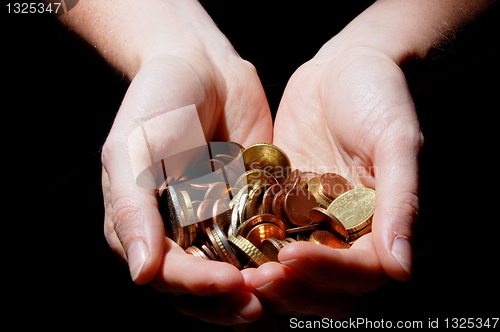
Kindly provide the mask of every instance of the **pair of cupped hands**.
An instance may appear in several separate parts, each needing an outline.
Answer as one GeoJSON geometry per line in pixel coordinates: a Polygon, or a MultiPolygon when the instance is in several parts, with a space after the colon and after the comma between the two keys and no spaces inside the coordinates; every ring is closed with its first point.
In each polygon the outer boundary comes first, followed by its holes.
{"type": "Polygon", "coordinates": [[[314,315],[336,319],[352,314],[361,295],[376,289],[392,278],[401,281],[410,279],[412,267],[412,231],[418,208],[418,154],[422,144],[422,137],[412,98],[404,74],[394,59],[376,46],[353,42],[347,42],[339,35],[327,42],[312,59],[298,68],[287,84],[273,125],[268,103],[257,73],[252,64],[240,58],[225,37],[221,33],[204,38],[188,34],[164,51],[152,52],[143,58],[139,70],[135,73],[102,151],[105,212],[105,235],[110,246],[128,264],[132,278],[136,284],[150,284],[157,289],[174,295],[173,300],[182,313],[210,322],[225,325],[238,325],[256,321],[264,314],[314,315]],[[358,186],[376,189],[376,205],[371,232],[357,240],[350,249],[335,249],[307,242],[298,242],[287,245],[279,253],[280,263],[272,262],[240,271],[230,264],[204,260],[188,254],[166,236],[154,189],[148,189],[137,185],[128,145],[131,132],[152,118],[165,114],[162,142],[147,142],[168,149],[191,135],[190,123],[177,116],[168,121],[169,112],[195,104],[206,141],[235,141],[245,146],[261,142],[273,143],[286,152],[294,168],[303,170],[330,169],[349,177],[358,186]]]}

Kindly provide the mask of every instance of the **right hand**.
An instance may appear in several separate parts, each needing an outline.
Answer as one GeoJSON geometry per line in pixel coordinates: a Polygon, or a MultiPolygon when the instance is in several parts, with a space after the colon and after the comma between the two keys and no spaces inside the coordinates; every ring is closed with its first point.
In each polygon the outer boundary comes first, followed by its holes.
{"type": "Polygon", "coordinates": [[[102,151],[103,173],[103,186],[105,209],[105,236],[111,248],[128,264],[133,281],[137,284],[151,283],[157,289],[178,295],[183,294],[202,296],[193,301],[188,299],[192,296],[176,298],[180,310],[184,313],[217,324],[233,325],[255,320],[262,314],[262,308],[257,298],[245,288],[244,278],[238,269],[229,264],[203,260],[185,253],[183,249],[166,237],[154,189],[146,189],[137,185],[132,165],[148,163],[149,159],[139,155],[131,155],[128,144],[131,132],[153,118],[162,115],[161,126],[147,133],[150,146],[154,153],[167,151],[192,134],[191,125],[172,110],[195,104],[206,141],[234,141],[246,146],[256,142],[272,142],[272,123],[268,104],[260,82],[252,65],[241,59],[228,43],[228,47],[215,54],[200,45],[176,50],[173,54],[165,53],[156,54],[145,61],[132,81],[123,101],[102,151]]]}

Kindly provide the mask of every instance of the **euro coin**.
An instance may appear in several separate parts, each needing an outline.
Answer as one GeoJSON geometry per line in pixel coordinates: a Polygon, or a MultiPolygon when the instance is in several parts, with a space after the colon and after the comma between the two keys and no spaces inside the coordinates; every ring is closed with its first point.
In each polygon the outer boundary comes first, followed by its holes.
{"type": "Polygon", "coordinates": [[[268,143],[258,143],[248,147],[241,153],[247,170],[258,169],[266,171],[272,174],[277,179],[279,183],[283,183],[288,176],[291,167],[291,163],[285,152],[276,146],[268,143]]]}
{"type": "Polygon", "coordinates": [[[375,190],[368,188],[357,188],[348,191],[337,198],[331,203],[327,210],[336,217],[346,228],[349,234],[354,233],[363,229],[370,224],[375,208],[375,190]]]}

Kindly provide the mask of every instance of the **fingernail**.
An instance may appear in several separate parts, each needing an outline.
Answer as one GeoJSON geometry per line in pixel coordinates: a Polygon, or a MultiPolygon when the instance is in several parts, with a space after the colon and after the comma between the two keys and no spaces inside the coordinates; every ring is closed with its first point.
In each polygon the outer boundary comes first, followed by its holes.
{"type": "Polygon", "coordinates": [[[285,265],[295,271],[306,272],[310,271],[314,263],[309,257],[301,257],[303,258],[299,258],[280,262],[284,265],[285,265]]]}
{"type": "Polygon", "coordinates": [[[135,281],[141,272],[144,265],[149,255],[149,251],[143,241],[133,241],[129,246],[127,252],[127,256],[129,268],[132,279],[135,281]]]}
{"type": "Polygon", "coordinates": [[[412,254],[412,249],[409,241],[407,237],[403,236],[398,236],[394,239],[391,253],[398,261],[407,273],[411,276],[412,254]]]}
{"type": "Polygon", "coordinates": [[[261,286],[257,287],[254,288],[262,292],[263,291],[265,291],[265,289],[274,284],[275,284],[276,280],[272,280],[274,281],[271,281],[261,286]]]}

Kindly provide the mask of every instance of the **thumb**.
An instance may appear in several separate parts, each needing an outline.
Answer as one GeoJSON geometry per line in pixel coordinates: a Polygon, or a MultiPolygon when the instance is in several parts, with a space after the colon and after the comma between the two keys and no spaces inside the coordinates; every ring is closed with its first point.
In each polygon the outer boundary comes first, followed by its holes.
{"type": "MultiPolygon", "coordinates": [[[[408,130],[403,133],[399,130],[399,134],[391,133],[390,129],[384,132],[374,155],[374,162],[377,171],[375,184],[377,193],[375,213],[373,219],[374,244],[381,263],[387,274],[396,279],[402,281],[409,280],[411,276],[413,255],[412,251],[413,233],[414,223],[419,211],[418,186],[418,155],[423,142],[423,138],[417,125],[415,130],[408,130]]],[[[398,128],[408,129],[408,126],[402,126],[398,128]]]]}
{"type": "Polygon", "coordinates": [[[125,259],[128,264],[132,280],[138,284],[145,284],[150,282],[156,275],[159,269],[164,251],[165,237],[163,222],[158,210],[157,201],[154,190],[140,187],[136,183],[129,167],[125,167],[127,161],[121,158],[124,154],[120,153],[120,146],[116,146],[109,137],[103,149],[103,187],[106,211],[105,224],[105,234],[110,246],[114,251],[125,259]]]}

